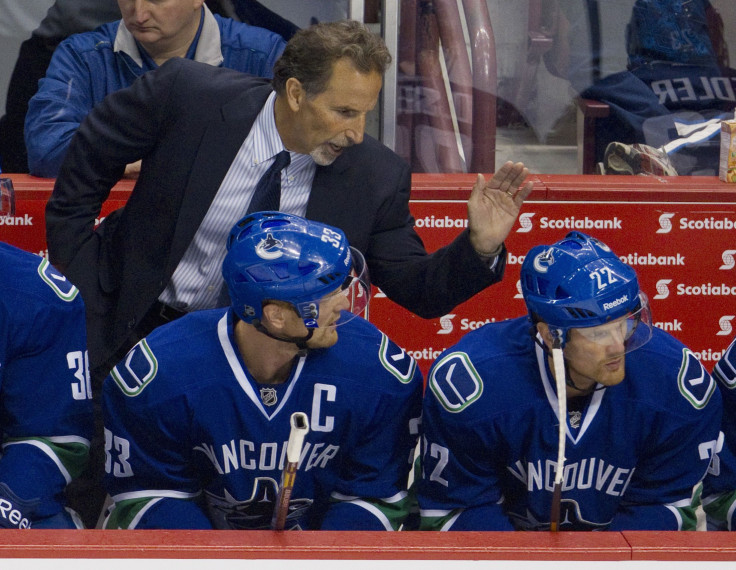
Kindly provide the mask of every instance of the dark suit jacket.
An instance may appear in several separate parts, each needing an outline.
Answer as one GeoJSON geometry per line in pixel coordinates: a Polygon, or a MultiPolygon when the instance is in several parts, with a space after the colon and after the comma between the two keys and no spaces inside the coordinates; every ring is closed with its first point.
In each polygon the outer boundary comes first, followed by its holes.
{"type": "MultiPolygon", "coordinates": [[[[90,364],[93,369],[128,349],[136,339],[130,334],[164,289],[194,235],[233,160],[272,88],[263,80],[238,72],[174,58],[155,71],[144,75],[130,87],[111,94],[87,116],[71,144],[46,210],[47,238],[50,258],[81,291],[87,307],[90,364]],[[95,232],[93,225],[110,190],[120,178],[126,164],[144,158],[140,176],[125,207],[109,215],[95,232]]],[[[491,272],[473,251],[466,231],[448,246],[429,256],[413,227],[414,220],[409,213],[410,167],[381,143],[367,136],[362,144],[347,149],[331,166],[317,168],[305,216],[343,229],[352,245],[364,252],[372,280],[388,297],[424,318],[439,317],[503,276],[503,262],[491,272]]]]}

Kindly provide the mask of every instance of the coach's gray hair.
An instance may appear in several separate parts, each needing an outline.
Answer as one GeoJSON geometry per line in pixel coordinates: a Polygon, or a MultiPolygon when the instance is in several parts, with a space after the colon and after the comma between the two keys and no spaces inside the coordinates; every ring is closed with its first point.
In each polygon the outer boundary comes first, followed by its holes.
{"type": "Polygon", "coordinates": [[[272,84],[275,91],[280,95],[284,93],[286,82],[291,76],[299,80],[309,97],[315,96],[324,91],[331,76],[334,63],[341,58],[349,58],[357,70],[363,73],[377,72],[382,75],[391,63],[391,55],[381,37],[373,33],[362,23],[352,20],[320,23],[299,31],[291,38],[279,60],[275,63],[272,84]]]}

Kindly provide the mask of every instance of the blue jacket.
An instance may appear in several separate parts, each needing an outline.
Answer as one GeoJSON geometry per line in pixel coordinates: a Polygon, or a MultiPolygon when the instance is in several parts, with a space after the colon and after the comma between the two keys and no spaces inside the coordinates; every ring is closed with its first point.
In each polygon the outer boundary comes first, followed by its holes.
{"type": "MultiPolygon", "coordinates": [[[[39,90],[30,101],[25,124],[25,140],[27,148],[30,174],[52,178],[57,176],[71,139],[82,121],[92,108],[109,94],[127,86],[154,66],[147,57],[142,57],[133,37],[120,20],[103,25],[93,31],[73,35],[61,43],[55,51],[45,77],[39,83],[39,90]]],[[[273,66],[286,45],[282,37],[267,30],[213,15],[205,6],[203,23],[195,50],[190,50],[189,58],[216,66],[226,67],[255,75],[271,78],[273,66]]]]}

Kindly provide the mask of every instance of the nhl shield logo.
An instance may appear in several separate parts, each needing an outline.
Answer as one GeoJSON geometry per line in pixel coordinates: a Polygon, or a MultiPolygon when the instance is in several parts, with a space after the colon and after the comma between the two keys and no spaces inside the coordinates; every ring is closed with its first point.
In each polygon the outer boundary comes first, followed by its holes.
{"type": "Polygon", "coordinates": [[[276,389],[272,388],[262,387],[260,390],[260,396],[263,404],[267,406],[272,406],[276,404],[278,399],[276,389]]]}

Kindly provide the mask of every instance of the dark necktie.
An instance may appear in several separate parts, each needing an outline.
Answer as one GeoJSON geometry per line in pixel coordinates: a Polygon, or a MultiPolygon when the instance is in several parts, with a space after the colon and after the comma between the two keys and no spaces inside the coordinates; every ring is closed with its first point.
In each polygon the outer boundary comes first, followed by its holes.
{"type": "Polygon", "coordinates": [[[288,151],[284,150],[277,154],[273,163],[259,181],[256,187],[246,214],[262,211],[275,211],[279,210],[281,190],[281,172],[290,162],[290,156],[288,151]]]}

